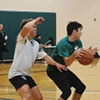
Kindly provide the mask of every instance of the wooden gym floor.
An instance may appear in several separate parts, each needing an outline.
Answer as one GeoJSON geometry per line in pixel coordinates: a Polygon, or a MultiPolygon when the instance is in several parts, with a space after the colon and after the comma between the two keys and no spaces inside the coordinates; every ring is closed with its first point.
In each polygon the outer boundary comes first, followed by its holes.
{"type": "MultiPolygon", "coordinates": [[[[86,84],[87,88],[82,97],[81,100],[100,100],[100,63],[99,59],[95,59],[93,64],[88,66],[84,66],[80,65],[77,61],[74,62],[70,68],[75,74],[77,74],[78,77],[86,84]],[[98,64],[97,62],[98,60],[98,64]]],[[[53,80],[50,80],[46,74],[46,66],[47,64],[40,63],[36,63],[32,69],[31,72],[32,77],[34,78],[40,89],[43,96],[44,100],[57,100],[57,99],[61,93],[60,91],[55,85],[52,81],[53,80]]],[[[1,64],[0,67],[0,100],[21,100],[21,98],[20,98],[15,90],[8,80],[7,75],[8,75],[8,71],[11,65],[12,64],[1,64]]],[[[69,99],[67,100],[71,100],[72,94],[69,99]]],[[[73,91],[74,91],[73,87],[72,90],[73,91]]]]}

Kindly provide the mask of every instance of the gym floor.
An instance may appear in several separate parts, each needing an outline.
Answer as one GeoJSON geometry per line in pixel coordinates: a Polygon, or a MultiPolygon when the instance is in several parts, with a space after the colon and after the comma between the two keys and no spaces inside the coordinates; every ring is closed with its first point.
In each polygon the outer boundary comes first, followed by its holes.
{"type": "MultiPolygon", "coordinates": [[[[88,66],[84,66],[80,65],[77,61],[74,62],[70,68],[69,66],[70,70],[71,70],[85,83],[87,87],[81,99],[82,100],[100,100],[100,62],[98,58],[95,58],[93,64],[88,66]]],[[[38,85],[38,86],[40,89],[43,96],[44,100],[57,100],[57,99],[61,93],[60,91],[53,82],[53,81],[49,79],[49,78],[46,74],[46,68],[47,64],[41,63],[35,63],[33,69],[32,67],[31,73],[32,77],[33,77],[38,85]]],[[[0,67],[0,100],[21,100],[21,99],[13,87],[8,80],[8,72],[11,65],[12,64],[1,64],[0,67]]],[[[72,87],[72,94],[73,94],[74,89],[72,87]]],[[[67,100],[71,100],[71,97],[73,96],[71,95],[69,99],[67,100]]]]}

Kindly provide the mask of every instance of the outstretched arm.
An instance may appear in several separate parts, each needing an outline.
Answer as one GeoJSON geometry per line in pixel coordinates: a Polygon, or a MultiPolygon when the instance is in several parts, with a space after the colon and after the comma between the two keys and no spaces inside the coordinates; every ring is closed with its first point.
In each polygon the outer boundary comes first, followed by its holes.
{"type": "Polygon", "coordinates": [[[61,73],[63,69],[64,70],[66,71],[67,69],[65,66],[60,64],[55,61],[49,56],[48,55],[43,58],[43,59],[47,61],[47,63],[56,67],[57,67],[57,68],[61,73]]]}

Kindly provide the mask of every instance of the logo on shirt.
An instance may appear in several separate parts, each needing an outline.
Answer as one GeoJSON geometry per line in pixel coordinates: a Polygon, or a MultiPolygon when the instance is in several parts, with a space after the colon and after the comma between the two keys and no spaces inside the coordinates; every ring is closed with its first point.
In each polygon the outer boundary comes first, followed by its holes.
{"type": "Polygon", "coordinates": [[[75,51],[79,49],[79,46],[75,46],[74,49],[75,51]]]}

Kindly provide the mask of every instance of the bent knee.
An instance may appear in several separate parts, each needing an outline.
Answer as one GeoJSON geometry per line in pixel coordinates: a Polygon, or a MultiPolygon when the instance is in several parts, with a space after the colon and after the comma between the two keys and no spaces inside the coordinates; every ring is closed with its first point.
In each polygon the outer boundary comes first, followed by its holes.
{"type": "Polygon", "coordinates": [[[69,99],[68,98],[71,94],[71,89],[68,89],[62,93],[61,97],[65,100],[69,99]]]}
{"type": "Polygon", "coordinates": [[[83,83],[79,88],[76,89],[76,92],[80,94],[81,94],[85,91],[86,87],[83,83]]]}
{"type": "Polygon", "coordinates": [[[36,99],[38,100],[43,100],[43,97],[41,96],[36,99]]]}
{"type": "Polygon", "coordinates": [[[24,100],[24,99],[27,100],[32,100],[32,96],[31,93],[28,93],[22,97],[23,99],[24,100]]]}
{"type": "Polygon", "coordinates": [[[86,87],[84,84],[81,86],[80,92],[83,93],[85,91],[86,87]]]}
{"type": "Polygon", "coordinates": [[[40,97],[39,95],[37,96],[33,96],[33,100],[43,100],[43,98],[40,94],[40,97]]]}

